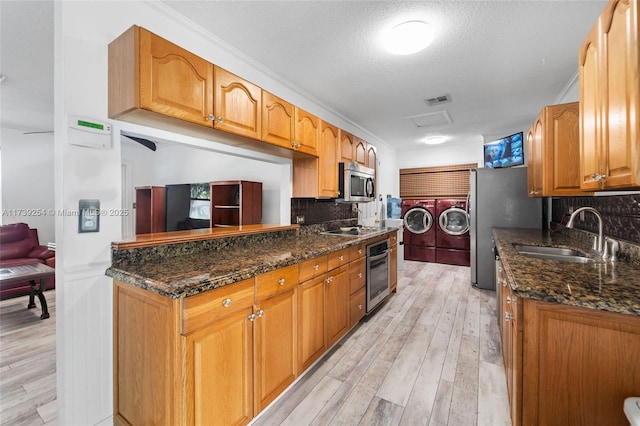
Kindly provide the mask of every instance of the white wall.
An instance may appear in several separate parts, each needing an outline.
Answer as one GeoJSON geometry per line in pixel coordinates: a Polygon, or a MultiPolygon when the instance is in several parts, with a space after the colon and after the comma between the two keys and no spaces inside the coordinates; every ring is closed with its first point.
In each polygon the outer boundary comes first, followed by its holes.
{"type": "Polygon", "coordinates": [[[37,228],[40,243],[45,245],[49,242],[55,242],[54,221],[55,216],[54,203],[54,187],[53,183],[54,169],[54,139],[53,134],[25,134],[21,131],[7,128],[0,128],[0,138],[2,182],[2,224],[6,224],[22,222],[26,223],[32,228],[37,228]]]}
{"type": "Polygon", "coordinates": [[[484,159],[483,155],[482,140],[480,140],[476,143],[471,144],[449,145],[435,146],[420,150],[399,152],[397,155],[397,165],[399,169],[409,168],[439,166],[452,165],[471,163],[477,163],[479,167],[482,167],[484,159]]]}
{"type": "MultiPolygon", "coordinates": [[[[79,198],[100,198],[102,210],[119,210],[122,206],[121,181],[121,132],[137,133],[189,145],[233,157],[239,176],[254,177],[254,171],[268,169],[280,183],[279,187],[269,185],[271,195],[265,209],[279,212],[281,222],[289,219],[291,186],[291,171],[290,162],[211,142],[121,122],[113,121],[112,149],[102,150],[68,145],[67,116],[80,115],[107,121],[107,45],[133,24],[140,25],[245,78],[334,124],[376,145],[381,162],[379,172],[379,189],[382,194],[397,194],[397,170],[392,150],[382,141],[376,139],[354,124],[315,102],[268,71],[220,43],[189,22],[183,20],[158,2],[119,2],[93,1],[89,2],[55,2],[55,209],[77,210],[79,198]],[[256,162],[272,163],[256,167],[256,162]]],[[[112,422],[112,283],[103,273],[110,264],[110,243],[122,237],[121,217],[107,214],[100,217],[100,233],[78,234],[76,217],[56,217],[55,224],[60,260],[56,267],[57,333],[57,359],[58,423],[66,425],[88,425],[112,422]]],[[[194,156],[183,151],[183,160],[173,163],[176,169],[188,167],[194,156]]],[[[219,162],[207,166],[214,168],[223,165],[219,162]]]]}

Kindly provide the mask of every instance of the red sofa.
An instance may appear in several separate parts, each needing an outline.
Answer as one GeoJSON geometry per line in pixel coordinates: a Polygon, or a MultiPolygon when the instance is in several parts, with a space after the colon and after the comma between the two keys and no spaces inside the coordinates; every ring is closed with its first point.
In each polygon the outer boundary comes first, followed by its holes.
{"type": "MultiPolygon", "coordinates": [[[[43,263],[51,267],[55,267],[55,252],[49,249],[45,246],[39,244],[37,229],[30,229],[28,225],[24,223],[18,223],[0,226],[0,267],[7,267],[38,263],[43,263]]],[[[28,281],[4,285],[0,289],[0,299],[15,297],[29,294],[31,289],[30,285],[28,281]]],[[[46,280],[46,290],[55,288],[55,277],[51,277],[46,280]]]]}

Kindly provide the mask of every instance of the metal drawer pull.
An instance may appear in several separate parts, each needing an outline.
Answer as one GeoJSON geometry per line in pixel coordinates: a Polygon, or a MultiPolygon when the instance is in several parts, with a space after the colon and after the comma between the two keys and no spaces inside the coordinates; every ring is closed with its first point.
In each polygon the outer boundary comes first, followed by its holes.
{"type": "Polygon", "coordinates": [[[231,300],[231,299],[226,298],[228,299],[224,299],[222,303],[224,307],[229,307],[232,301],[231,300]]]}
{"type": "Polygon", "coordinates": [[[264,311],[262,310],[258,310],[256,313],[256,314],[258,317],[262,317],[264,315],[264,311]]]}
{"type": "Polygon", "coordinates": [[[313,266],[313,269],[316,271],[320,270],[319,269],[319,265],[317,264],[313,266]]]}
{"type": "Polygon", "coordinates": [[[507,312],[506,314],[505,312],[505,321],[509,321],[513,319],[513,318],[512,314],[507,312]]]}
{"type": "Polygon", "coordinates": [[[339,256],[339,260],[342,261],[344,260],[344,256],[340,255],[342,256],[339,256]]]}
{"type": "Polygon", "coordinates": [[[510,296],[507,296],[506,299],[506,303],[509,304],[513,301],[512,300],[510,296]]]}
{"type": "Polygon", "coordinates": [[[285,284],[285,280],[286,279],[282,278],[281,279],[280,278],[278,282],[279,284],[279,285],[283,286],[285,284]]]}
{"type": "Polygon", "coordinates": [[[256,315],[252,313],[252,314],[249,315],[248,318],[250,321],[254,321],[256,316],[256,315]]]}
{"type": "Polygon", "coordinates": [[[358,278],[362,278],[363,275],[360,271],[358,274],[358,278]]]}
{"type": "Polygon", "coordinates": [[[358,249],[358,254],[362,254],[362,249],[358,249]]]}
{"type": "Polygon", "coordinates": [[[359,311],[360,310],[362,310],[362,306],[360,303],[358,306],[359,311]]]}

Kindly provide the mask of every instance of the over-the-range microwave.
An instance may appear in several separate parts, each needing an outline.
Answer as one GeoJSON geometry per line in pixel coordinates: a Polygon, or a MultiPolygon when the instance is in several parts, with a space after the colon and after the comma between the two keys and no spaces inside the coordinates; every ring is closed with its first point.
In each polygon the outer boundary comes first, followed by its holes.
{"type": "Polygon", "coordinates": [[[357,163],[343,163],[339,163],[338,173],[339,193],[338,197],[340,201],[349,202],[365,202],[374,201],[375,197],[375,170],[361,165],[357,163]]]}

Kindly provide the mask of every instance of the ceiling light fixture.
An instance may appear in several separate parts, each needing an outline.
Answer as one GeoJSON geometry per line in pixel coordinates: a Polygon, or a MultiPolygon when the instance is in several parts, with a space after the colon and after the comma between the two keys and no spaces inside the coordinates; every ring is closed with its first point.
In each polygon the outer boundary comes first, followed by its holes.
{"type": "Polygon", "coordinates": [[[430,145],[442,144],[443,143],[446,141],[445,137],[441,136],[431,136],[433,137],[429,137],[424,140],[424,143],[430,145]]]}
{"type": "Polygon", "coordinates": [[[392,54],[401,55],[406,55],[418,52],[426,48],[433,40],[433,27],[428,23],[421,21],[414,20],[401,23],[384,32],[381,38],[381,42],[384,48],[392,54]]]}

